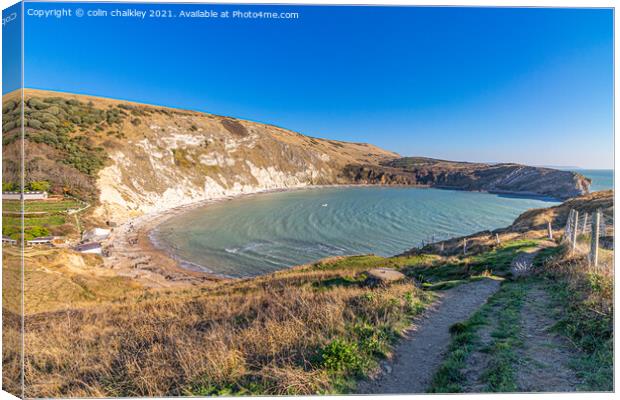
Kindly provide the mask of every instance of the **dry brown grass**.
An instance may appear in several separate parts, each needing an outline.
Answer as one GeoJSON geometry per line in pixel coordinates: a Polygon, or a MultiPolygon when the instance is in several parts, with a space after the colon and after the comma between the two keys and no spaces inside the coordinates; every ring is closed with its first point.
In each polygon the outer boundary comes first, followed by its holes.
{"type": "Polygon", "coordinates": [[[2,315],[2,347],[3,365],[2,378],[2,388],[7,391],[16,395],[21,395],[21,334],[21,297],[22,292],[21,269],[21,261],[18,253],[6,251],[11,247],[3,244],[2,301],[3,310],[2,315]]]}
{"type": "MultiPolygon", "coordinates": [[[[375,289],[364,286],[362,279],[356,278],[361,271],[344,267],[337,270],[294,270],[256,279],[224,284],[218,289],[191,290],[158,294],[135,303],[31,315],[26,318],[26,397],[146,396],[243,393],[282,394],[305,394],[329,392],[339,389],[333,383],[353,376],[347,369],[335,371],[325,367],[321,359],[321,349],[336,338],[353,345],[361,359],[373,360],[376,355],[364,350],[361,337],[353,327],[363,324],[376,332],[400,332],[429,298],[410,281],[375,289]],[[342,279],[337,285],[334,279],[342,279]]],[[[368,362],[364,368],[371,369],[374,363],[368,362]]]]}
{"type": "Polygon", "coordinates": [[[581,302],[592,312],[611,318],[613,313],[613,296],[614,264],[613,251],[603,249],[599,249],[599,261],[596,267],[590,263],[588,258],[589,244],[579,243],[574,253],[568,246],[562,248],[560,254],[550,258],[545,264],[544,272],[560,279],[567,284],[569,290],[580,297],[581,302]]]}
{"type": "Polygon", "coordinates": [[[601,250],[599,256],[599,267],[594,267],[588,261],[587,254],[579,249],[573,253],[569,248],[562,246],[557,254],[552,254],[541,266],[540,272],[547,280],[557,302],[562,307],[561,320],[556,327],[570,339],[578,350],[574,367],[579,371],[582,384],[580,390],[597,391],[613,391],[613,300],[614,294],[613,251],[601,250]]]}

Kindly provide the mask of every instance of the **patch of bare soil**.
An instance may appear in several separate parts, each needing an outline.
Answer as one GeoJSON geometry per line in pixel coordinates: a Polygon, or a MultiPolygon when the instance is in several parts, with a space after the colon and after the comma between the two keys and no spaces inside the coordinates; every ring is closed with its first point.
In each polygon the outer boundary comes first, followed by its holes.
{"type": "Polygon", "coordinates": [[[577,350],[565,338],[551,331],[552,326],[557,323],[557,319],[554,315],[551,299],[542,285],[536,282],[528,292],[521,313],[522,332],[524,345],[520,352],[521,362],[517,367],[516,377],[519,390],[526,392],[563,392],[576,391],[579,381],[574,371],[569,367],[569,363],[577,350]]]}
{"type": "Polygon", "coordinates": [[[400,394],[425,393],[435,372],[440,365],[451,340],[449,329],[453,324],[465,320],[486,302],[487,298],[499,289],[500,282],[490,279],[486,279],[475,282],[461,285],[443,292],[432,308],[416,321],[404,340],[397,346],[394,352],[395,356],[390,362],[384,363],[383,370],[374,380],[360,382],[357,389],[357,393],[364,394],[400,394]]]}

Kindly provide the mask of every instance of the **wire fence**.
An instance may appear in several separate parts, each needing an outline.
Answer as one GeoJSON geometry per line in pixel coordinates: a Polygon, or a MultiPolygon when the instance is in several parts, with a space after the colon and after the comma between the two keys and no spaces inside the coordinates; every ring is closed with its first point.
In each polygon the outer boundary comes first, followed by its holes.
{"type": "Polygon", "coordinates": [[[599,209],[593,212],[582,211],[571,209],[567,218],[564,230],[563,241],[568,243],[573,253],[578,251],[578,241],[589,238],[590,244],[588,251],[588,257],[590,265],[594,267],[598,267],[599,259],[599,250],[601,247],[606,248],[613,245],[614,221],[613,216],[606,215],[599,209]]]}
{"type": "MultiPolygon", "coordinates": [[[[613,249],[614,220],[613,216],[604,214],[601,210],[589,211],[580,211],[575,209],[571,209],[568,215],[563,232],[562,240],[568,243],[573,252],[578,251],[583,251],[583,249],[578,249],[577,244],[579,241],[584,242],[591,241],[588,250],[590,263],[594,266],[598,266],[598,252],[599,248],[613,249]]],[[[417,248],[422,249],[428,246],[432,247],[434,251],[444,252],[444,247],[454,247],[454,241],[458,236],[448,234],[434,233],[429,235],[420,241],[417,248]]],[[[459,240],[458,245],[459,251],[466,255],[468,249],[471,245],[469,238],[464,237],[459,240]]],[[[547,224],[547,235],[549,240],[554,240],[554,230],[550,221],[547,224]]],[[[494,239],[499,246],[501,238],[498,233],[489,232],[489,239],[494,239]]],[[[527,238],[527,233],[522,233],[519,237],[527,238]]],[[[475,242],[477,238],[471,238],[475,242]]],[[[511,239],[516,239],[513,235],[511,239]]]]}

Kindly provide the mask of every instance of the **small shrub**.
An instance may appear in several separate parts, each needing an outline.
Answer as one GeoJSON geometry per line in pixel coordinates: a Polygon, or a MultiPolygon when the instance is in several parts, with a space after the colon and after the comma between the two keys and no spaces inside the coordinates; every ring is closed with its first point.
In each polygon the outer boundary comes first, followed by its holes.
{"type": "Polygon", "coordinates": [[[455,335],[460,334],[465,332],[468,328],[464,323],[458,322],[449,327],[449,332],[453,335],[455,335]]]}
{"type": "Polygon", "coordinates": [[[321,350],[321,366],[326,369],[333,372],[344,372],[360,373],[363,371],[362,360],[358,346],[354,343],[349,343],[341,339],[335,339],[321,350]]]}

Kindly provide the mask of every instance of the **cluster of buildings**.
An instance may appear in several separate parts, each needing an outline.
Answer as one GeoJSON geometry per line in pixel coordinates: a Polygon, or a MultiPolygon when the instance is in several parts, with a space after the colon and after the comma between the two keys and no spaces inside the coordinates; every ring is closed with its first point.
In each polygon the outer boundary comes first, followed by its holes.
{"type": "MultiPolygon", "coordinates": [[[[102,248],[101,241],[107,237],[107,234],[106,237],[97,241],[91,241],[83,239],[81,243],[73,247],[73,250],[83,253],[90,254],[102,254],[102,248]]],[[[41,245],[54,246],[57,242],[62,240],[62,238],[51,236],[46,236],[44,237],[39,237],[29,240],[25,240],[24,245],[27,246],[32,246],[41,245]]],[[[2,240],[3,245],[17,246],[20,242],[16,239],[12,239],[10,236],[3,235],[2,240]]]]}
{"type": "MultiPolygon", "coordinates": [[[[111,230],[103,228],[94,228],[83,233],[81,241],[78,245],[74,246],[73,250],[83,253],[92,254],[102,254],[102,247],[101,242],[109,237],[111,230]]],[[[16,200],[20,201],[39,200],[48,200],[48,193],[44,191],[4,191],[2,194],[2,200],[16,200]]],[[[46,236],[34,238],[30,240],[25,240],[24,245],[28,246],[41,245],[45,245],[52,246],[62,241],[62,238],[53,236],[46,236]]],[[[2,239],[3,244],[15,246],[19,244],[19,241],[3,234],[2,239]]]]}
{"type": "MultiPolygon", "coordinates": [[[[53,245],[55,240],[61,240],[61,238],[53,236],[46,236],[44,237],[40,237],[34,238],[30,240],[26,240],[24,244],[27,246],[34,245],[53,245]]],[[[3,235],[2,238],[2,243],[10,245],[18,245],[18,240],[10,238],[9,236],[3,235]]]]}

